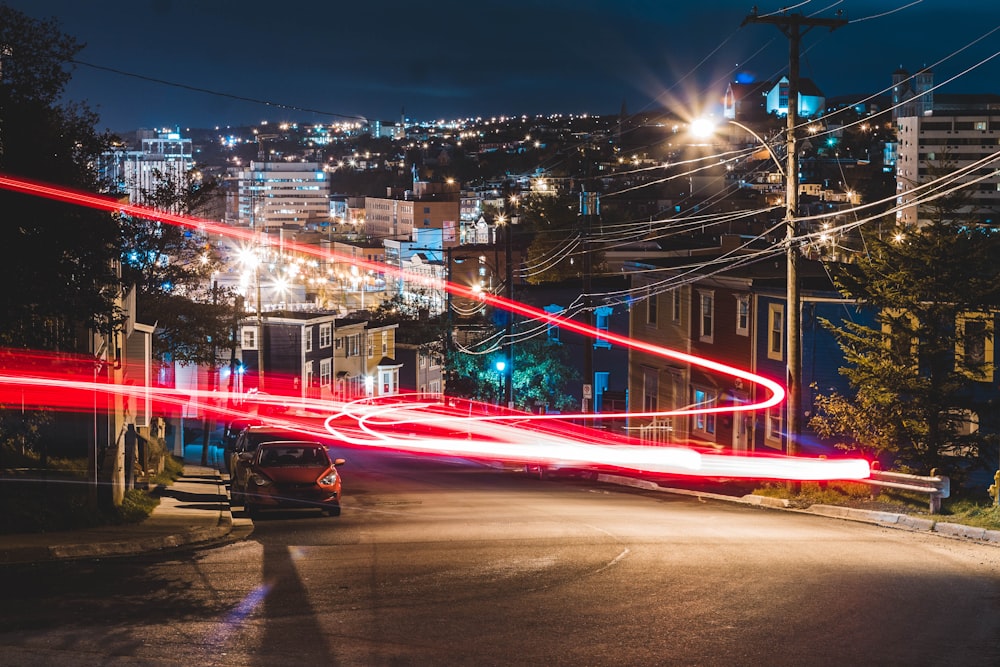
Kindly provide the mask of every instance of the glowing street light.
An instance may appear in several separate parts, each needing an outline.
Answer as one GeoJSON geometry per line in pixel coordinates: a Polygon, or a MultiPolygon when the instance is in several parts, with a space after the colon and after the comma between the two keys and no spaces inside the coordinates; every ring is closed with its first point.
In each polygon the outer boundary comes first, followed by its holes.
{"type": "MultiPolygon", "coordinates": [[[[794,103],[790,101],[789,108],[786,147],[787,169],[783,167],[768,142],[750,128],[732,119],[725,121],[748,132],[762,144],[784,178],[786,186],[785,204],[786,248],[786,385],[787,392],[786,405],[786,452],[793,455],[798,452],[798,440],[801,429],[801,300],[798,282],[798,258],[797,231],[798,185],[797,178],[798,166],[794,136],[795,118],[794,103]]],[[[691,132],[709,136],[715,127],[711,119],[699,119],[691,123],[691,132]]]]}

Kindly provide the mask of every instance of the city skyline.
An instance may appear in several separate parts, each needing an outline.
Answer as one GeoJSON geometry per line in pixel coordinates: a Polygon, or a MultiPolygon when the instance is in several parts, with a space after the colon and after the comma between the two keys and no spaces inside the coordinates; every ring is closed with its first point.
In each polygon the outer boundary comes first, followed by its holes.
{"type": "MultiPolygon", "coordinates": [[[[540,6],[520,0],[475,7],[449,0],[435,4],[434,11],[416,14],[410,6],[389,0],[374,15],[365,6],[343,6],[330,13],[314,8],[276,10],[273,5],[253,2],[197,4],[183,0],[153,0],[142,3],[102,2],[98,9],[68,0],[7,0],[7,5],[37,19],[56,18],[62,31],[87,45],[78,56],[66,99],[87,102],[100,116],[99,127],[121,132],[144,127],[204,127],[251,124],[263,121],[331,122],[356,118],[393,121],[404,115],[422,120],[476,116],[566,113],[616,114],[624,103],[630,112],[681,108],[696,114],[716,106],[729,82],[738,78],[775,79],[786,71],[788,54],[787,38],[773,25],[740,25],[753,9],[752,3],[723,0],[705,5],[658,6],[643,0],[575,2],[552,0],[540,6]]],[[[814,29],[803,39],[801,74],[814,80],[827,97],[866,96],[888,89],[894,69],[933,67],[943,92],[996,93],[1000,67],[993,31],[1000,30],[1000,8],[969,0],[908,0],[806,2],[790,5],[790,12],[833,18],[840,9],[849,23],[838,30],[814,29]]],[[[780,6],[758,5],[760,15],[780,10],[780,6]]]]}

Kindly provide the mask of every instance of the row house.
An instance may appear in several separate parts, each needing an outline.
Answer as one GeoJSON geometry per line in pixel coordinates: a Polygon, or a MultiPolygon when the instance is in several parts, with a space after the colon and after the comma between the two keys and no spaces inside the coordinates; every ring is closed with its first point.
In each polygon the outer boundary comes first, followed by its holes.
{"type": "MultiPolygon", "coordinates": [[[[787,358],[785,267],[784,260],[759,262],[724,272],[691,274],[691,259],[663,258],[636,263],[632,291],[634,298],[630,322],[632,338],[763,375],[785,384],[787,358]]],[[[765,390],[735,378],[639,350],[629,352],[629,413],[678,410],[697,406],[738,405],[765,399],[765,390]]],[[[844,299],[833,286],[820,263],[802,259],[799,268],[802,309],[802,404],[806,424],[817,392],[848,391],[845,379],[839,373],[843,358],[833,334],[820,324],[824,318],[838,325],[846,320],[871,324],[874,316],[844,299]]],[[[684,443],[736,451],[788,451],[783,426],[787,422],[784,403],[765,412],[744,412],[661,418],[633,418],[629,431],[650,444],[684,443]]],[[[807,436],[798,448],[803,452],[823,453],[821,444],[807,436]]]]}
{"type": "Polygon", "coordinates": [[[259,320],[249,317],[241,326],[242,392],[249,392],[253,390],[293,398],[327,400],[351,400],[399,393],[399,365],[395,359],[395,325],[374,326],[365,320],[339,318],[336,313],[328,311],[307,312],[281,311],[266,314],[259,320]]]}
{"type": "Polygon", "coordinates": [[[399,374],[399,385],[401,393],[415,393],[435,400],[443,392],[444,382],[443,355],[420,345],[404,343],[396,343],[396,359],[400,365],[399,374]]]}

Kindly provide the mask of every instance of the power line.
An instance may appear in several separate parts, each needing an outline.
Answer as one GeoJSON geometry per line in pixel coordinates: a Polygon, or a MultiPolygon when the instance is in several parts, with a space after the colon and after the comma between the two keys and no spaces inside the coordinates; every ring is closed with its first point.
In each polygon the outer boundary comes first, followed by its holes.
{"type": "Polygon", "coordinates": [[[128,77],[177,88],[271,107],[341,118],[367,121],[367,118],[358,115],[344,114],[322,110],[314,109],[238,95],[166,80],[126,71],[115,68],[99,65],[75,59],[69,59],[74,64],[79,65],[128,77]]]}

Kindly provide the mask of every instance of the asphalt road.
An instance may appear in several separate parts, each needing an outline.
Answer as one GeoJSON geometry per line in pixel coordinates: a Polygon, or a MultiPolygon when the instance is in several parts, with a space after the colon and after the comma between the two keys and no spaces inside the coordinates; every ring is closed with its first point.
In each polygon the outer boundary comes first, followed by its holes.
{"type": "Polygon", "coordinates": [[[1000,654],[1000,547],[819,517],[609,486],[581,480],[540,481],[529,476],[446,461],[352,451],[346,453],[344,511],[337,519],[306,511],[263,516],[248,539],[224,546],[155,557],[0,568],[0,665],[788,665],[996,665],[1000,654]]]}

